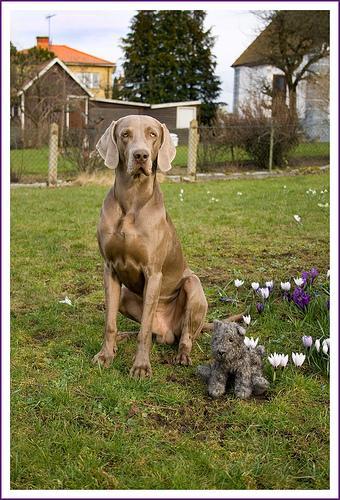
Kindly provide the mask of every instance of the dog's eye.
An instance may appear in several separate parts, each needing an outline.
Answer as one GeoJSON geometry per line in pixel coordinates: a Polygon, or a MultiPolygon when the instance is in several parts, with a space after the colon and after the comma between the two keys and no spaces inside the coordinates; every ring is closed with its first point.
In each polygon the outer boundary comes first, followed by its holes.
{"type": "Polygon", "coordinates": [[[154,138],[157,137],[157,134],[153,132],[150,132],[150,136],[154,138]]]}
{"type": "Polygon", "coordinates": [[[127,132],[123,132],[121,135],[122,138],[126,138],[129,137],[129,132],[125,131],[127,132]]]}

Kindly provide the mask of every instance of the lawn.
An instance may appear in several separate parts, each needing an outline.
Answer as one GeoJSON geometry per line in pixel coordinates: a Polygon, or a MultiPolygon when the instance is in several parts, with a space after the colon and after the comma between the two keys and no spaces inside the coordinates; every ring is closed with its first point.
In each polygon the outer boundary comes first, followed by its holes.
{"type": "MultiPolygon", "coordinates": [[[[104,301],[102,285],[102,262],[97,247],[95,233],[99,210],[107,188],[89,186],[52,189],[16,189],[11,193],[11,488],[19,489],[329,489],[329,386],[327,376],[306,362],[299,368],[288,365],[271,385],[267,397],[240,401],[230,394],[217,401],[210,400],[195,373],[196,366],[209,360],[210,336],[203,333],[194,346],[192,367],[173,366],[169,360],[175,350],[171,347],[153,345],[151,356],[153,379],[135,382],[128,376],[135,350],[135,338],[120,344],[117,358],[108,370],[92,366],[89,360],[100,349],[104,324],[104,301]],[[73,306],[59,303],[66,295],[71,299],[73,306]]],[[[317,324],[311,304],[306,315],[293,304],[279,299],[279,284],[315,266],[321,273],[316,282],[323,284],[329,265],[329,214],[327,208],[317,206],[328,202],[329,180],[328,174],[273,179],[162,185],[168,210],[176,226],[189,264],[201,279],[209,302],[209,319],[222,318],[233,312],[247,310],[253,318],[248,335],[260,338],[268,353],[302,351],[301,340],[302,335],[327,336],[327,312],[317,324]],[[250,282],[274,279],[275,296],[260,316],[256,311],[250,282]],[[235,277],[246,281],[237,292],[233,283],[235,277]],[[293,219],[294,213],[302,216],[300,225],[293,219]],[[232,303],[221,301],[221,297],[234,299],[232,303]],[[180,188],[185,191],[180,202],[180,188]]],[[[137,327],[120,316],[119,327],[124,330],[137,327]]],[[[265,371],[271,381],[270,366],[266,363],[265,371]]]]}

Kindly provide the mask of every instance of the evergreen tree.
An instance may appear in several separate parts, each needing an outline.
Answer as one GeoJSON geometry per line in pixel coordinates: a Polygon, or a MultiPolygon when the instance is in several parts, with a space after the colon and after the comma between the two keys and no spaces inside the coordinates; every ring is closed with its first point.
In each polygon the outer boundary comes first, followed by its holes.
{"type": "Polygon", "coordinates": [[[112,88],[111,97],[112,99],[116,99],[117,100],[122,99],[122,91],[124,83],[124,80],[122,76],[116,76],[114,79],[112,88]]]}
{"type": "Polygon", "coordinates": [[[154,34],[156,22],[156,13],[153,11],[139,11],[132,21],[129,34],[122,40],[125,54],[125,63],[123,64],[125,85],[122,94],[126,99],[144,102],[153,102],[154,85],[153,80],[157,60],[155,60],[156,48],[156,42],[154,34]]]}
{"type": "Polygon", "coordinates": [[[131,100],[138,100],[142,102],[161,103],[192,100],[200,100],[204,103],[201,108],[201,120],[208,123],[213,117],[215,110],[215,102],[220,92],[220,80],[215,74],[216,62],[212,52],[214,38],[211,34],[211,30],[204,30],[204,20],[206,15],[205,11],[162,11],[139,11],[132,21],[129,34],[123,40],[123,47],[125,54],[125,62],[123,66],[125,75],[125,85],[122,91],[124,97],[131,100]]]}

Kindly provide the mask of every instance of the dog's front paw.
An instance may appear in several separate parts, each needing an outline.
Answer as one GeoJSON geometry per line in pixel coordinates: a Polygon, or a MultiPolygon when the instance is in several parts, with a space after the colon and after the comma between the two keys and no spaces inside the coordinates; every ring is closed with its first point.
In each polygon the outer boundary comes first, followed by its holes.
{"type": "Polygon", "coordinates": [[[92,363],[95,365],[99,364],[100,365],[106,368],[108,368],[111,364],[115,356],[116,352],[114,351],[110,352],[108,349],[104,348],[92,358],[92,363]]]}
{"type": "Polygon", "coordinates": [[[185,353],[178,353],[174,360],[175,364],[179,364],[185,366],[187,366],[192,365],[192,361],[189,355],[185,353]]]}
{"type": "Polygon", "coordinates": [[[150,378],[152,375],[151,365],[150,365],[149,361],[145,361],[139,362],[136,360],[133,365],[130,371],[130,376],[133,378],[137,379],[150,378]]]}

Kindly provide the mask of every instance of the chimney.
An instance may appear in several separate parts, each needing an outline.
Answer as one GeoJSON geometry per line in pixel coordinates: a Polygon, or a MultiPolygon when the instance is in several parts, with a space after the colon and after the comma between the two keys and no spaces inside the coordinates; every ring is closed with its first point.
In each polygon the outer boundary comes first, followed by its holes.
{"type": "Polygon", "coordinates": [[[37,42],[36,44],[37,48],[45,49],[49,49],[50,42],[48,36],[37,36],[36,38],[37,42]]]}

